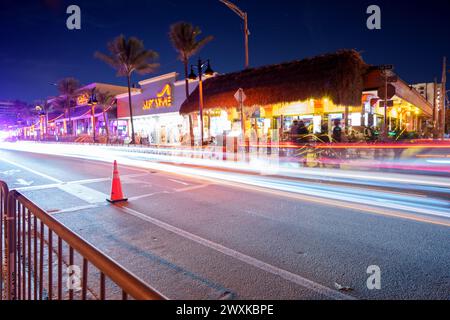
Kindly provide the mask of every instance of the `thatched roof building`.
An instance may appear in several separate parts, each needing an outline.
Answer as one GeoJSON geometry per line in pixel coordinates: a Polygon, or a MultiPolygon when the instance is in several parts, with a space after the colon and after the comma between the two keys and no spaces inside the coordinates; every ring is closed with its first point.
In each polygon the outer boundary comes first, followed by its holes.
{"type": "MultiPolygon", "coordinates": [[[[332,100],[335,105],[360,106],[362,94],[364,87],[364,75],[369,67],[362,59],[359,53],[353,50],[343,50],[336,53],[324,55],[302,60],[250,69],[239,72],[222,75],[208,79],[204,83],[204,109],[238,107],[234,95],[239,88],[243,88],[247,97],[245,106],[265,106],[280,103],[290,103],[315,98],[320,99],[326,97],[332,100]]],[[[185,114],[198,111],[199,99],[198,87],[183,104],[180,113],[185,114]]]]}

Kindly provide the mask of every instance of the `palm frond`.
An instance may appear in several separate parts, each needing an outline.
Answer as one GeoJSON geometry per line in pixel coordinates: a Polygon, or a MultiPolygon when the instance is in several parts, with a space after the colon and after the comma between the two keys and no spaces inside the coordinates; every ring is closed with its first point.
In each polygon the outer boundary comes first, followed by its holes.
{"type": "Polygon", "coordinates": [[[125,36],[121,35],[108,43],[107,47],[110,55],[99,52],[95,52],[95,57],[103,61],[108,64],[116,70],[118,76],[129,76],[132,72],[136,71],[141,74],[145,74],[154,72],[158,66],[155,62],[158,58],[158,54],[152,50],[146,50],[143,41],[135,37],[131,37],[127,40],[125,36]]]}
{"type": "Polygon", "coordinates": [[[169,32],[169,37],[175,49],[179,54],[179,59],[182,61],[186,61],[194,55],[198,53],[207,43],[213,40],[213,36],[209,36],[199,40],[196,39],[202,32],[199,27],[195,27],[191,24],[186,22],[179,22],[172,25],[169,32]]]}

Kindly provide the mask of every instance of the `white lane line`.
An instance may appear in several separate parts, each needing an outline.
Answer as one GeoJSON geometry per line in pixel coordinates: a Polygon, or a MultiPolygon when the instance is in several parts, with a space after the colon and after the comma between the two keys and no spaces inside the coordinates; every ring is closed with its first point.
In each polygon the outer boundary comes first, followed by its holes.
{"type": "Polygon", "coordinates": [[[180,189],[176,189],[175,191],[176,193],[180,193],[185,192],[192,191],[205,188],[210,186],[213,184],[203,184],[201,185],[193,186],[180,189]]]}
{"type": "Polygon", "coordinates": [[[181,184],[187,186],[191,185],[190,184],[185,182],[173,179],[168,179],[168,180],[173,182],[176,183],[181,184]]]}
{"type": "Polygon", "coordinates": [[[0,157],[0,161],[2,161],[17,167],[44,178],[57,183],[63,183],[63,181],[50,176],[32,169],[26,166],[20,164],[13,161],[8,160],[0,157]]]}
{"type": "Polygon", "coordinates": [[[259,260],[209,240],[202,238],[187,231],[183,230],[151,217],[130,208],[124,207],[116,207],[140,219],[151,223],[159,227],[195,242],[245,263],[269,273],[273,274],[305,288],[335,300],[355,300],[356,298],[342,293],[290,272],[259,260]]]}
{"type": "Polygon", "coordinates": [[[49,214],[54,215],[66,213],[70,213],[79,211],[91,209],[98,208],[101,206],[93,204],[92,205],[88,205],[75,207],[65,209],[57,210],[49,212],[49,214]]]}
{"type": "Polygon", "coordinates": [[[156,195],[164,194],[168,194],[172,193],[168,191],[163,191],[161,192],[156,192],[148,194],[132,197],[128,198],[128,201],[135,201],[140,200],[146,198],[152,197],[156,195]]]}

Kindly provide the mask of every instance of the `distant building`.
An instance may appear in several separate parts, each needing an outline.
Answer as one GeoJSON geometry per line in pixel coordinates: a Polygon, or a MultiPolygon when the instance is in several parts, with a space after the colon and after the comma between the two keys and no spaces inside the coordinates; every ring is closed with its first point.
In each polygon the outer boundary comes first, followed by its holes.
{"type": "MultiPolygon", "coordinates": [[[[415,84],[411,86],[418,91],[430,104],[434,105],[435,101],[435,84],[433,83],[422,83],[418,84],[415,84]]],[[[436,89],[436,96],[437,100],[436,103],[439,107],[441,105],[442,93],[442,84],[437,84],[436,89]]]]}
{"type": "Polygon", "coordinates": [[[18,101],[0,101],[0,123],[2,126],[9,125],[15,125],[20,123],[18,122],[25,122],[28,114],[28,110],[29,106],[26,102],[18,101]]]}
{"type": "MultiPolygon", "coordinates": [[[[438,130],[443,126],[445,127],[444,131],[447,132],[447,128],[449,123],[449,120],[444,121],[443,118],[448,118],[449,111],[444,112],[443,108],[444,102],[444,94],[443,85],[438,83],[439,84],[431,83],[423,83],[419,84],[412,85],[424,98],[428,100],[430,104],[432,104],[434,108],[433,117],[434,126],[438,130]]],[[[447,110],[449,108],[447,105],[447,110]]]]}

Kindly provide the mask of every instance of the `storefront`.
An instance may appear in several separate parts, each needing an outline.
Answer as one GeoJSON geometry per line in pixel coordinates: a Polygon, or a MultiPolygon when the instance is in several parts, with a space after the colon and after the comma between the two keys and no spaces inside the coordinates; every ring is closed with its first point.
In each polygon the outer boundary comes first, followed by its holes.
{"type": "MultiPolygon", "coordinates": [[[[186,97],[184,81],[177,81],[177,73],[170,73],[161,76],[145,80],[139,83],[140,89],[136,92],[132,94],[132,106],[134,129],[137,143],[159,145],[179,145],[189,139],[189,119],[179,114],[180,108],[186,97]]],[[[128,94],[117,95],[118,115],[118,119],[127,123],[127,136],[131,137],[130,115],[128,94]]],[[[191,90],[196,87],[196,83],[190,83],[191,90]]]]}
{"type": "MultiPolygon", "coordinates": [[[[335,126],[339,125],[348,129],[380,126],[384,121],[384,106],[380,101],[380,91],[383,87],[379,73],[368,77],[374,70],[364,62],[359,54],[351,49],[335,53],[283,64],[267,66],[215,77],[204,82],[204,106],[205,118],[211,121],[205,121],[205,137],[223,134],[224,130],[229,135],[241,136],[242,132],[241,118],[245,121],[245,134],[255,134],[263,141],[269,138],[273,141],[288,140],[294,122],[304,124],[310,134],[330,134],[335,126]],[[244,90],[246,98],[242,117],[235,94],[240,87],[244,90]]],[[[394,85],[393,97],[389,97],[387,114],[394,118],[395,112],[400,106],[406,107],[410,129],[417,129],[421,118],[430,117],[431,106],[414,90],[406,91],[407,85],[399,79],[394,85]]],[[[182,115],[192,115],[198,118],[198,90],[196,90],[182,106],[180,111],[182,115]]],[[[198,126],[194,132],[201,132],[198,126]]],[[[405,123],[405,118],[401,121],[405,123]]]]}
{"type": "Polygon", "coordinates": [[[44,127],[45,135],[56,139],[60,139],[64,137],[76,139],[80,137],[84,138],[88,141],[93,139],[94,133],[97,141],[108,141],[107,136],[109,133],[109,139],[116,137],[120,134],[120,122],[117,121],[115,109],[115,95],[124,93],[128,91],[127,87],[118,86],[100,83],[93,83],[79,89],[75,97],[70,100],[70,111],[66,106],[69,101],[66,102],[64,97],[56,98],[48,101],[49,104],[53,104],[58,111],[53,112],[47,115],[47,121],[42,118],[39,125],[44,127]],[[94,100],[90,99],[95,96],[94,100]]]}

